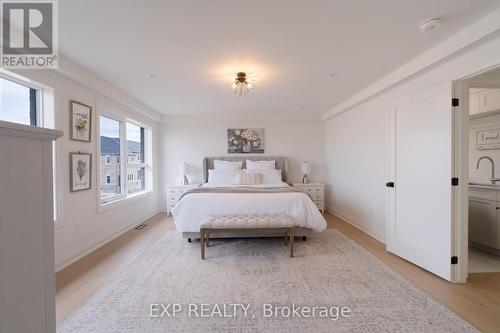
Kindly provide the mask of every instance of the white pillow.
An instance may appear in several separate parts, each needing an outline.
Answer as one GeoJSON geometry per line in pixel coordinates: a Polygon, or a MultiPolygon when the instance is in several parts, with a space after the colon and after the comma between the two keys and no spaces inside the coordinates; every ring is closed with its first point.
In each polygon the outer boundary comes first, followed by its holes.
{"type": "Polygon", "coordinates": [[[245,172],[241,172],[235,174],[234,184],[239,185],[256,185],[260,184],[261,174],[252,172],[252,173],[245,172]]]}
{"type": "Polygon", "coordinates": [[[244,172],[240,170],[217,170],[211,169],[209,170],[208,179],[208,184],[217,185],[230,185],[234,184],[235,174],[244,172]]]}
{"type": "Polygon", "coordinates": [[[272,184],[281,184],[282,182],[281,170],[279,169],[277,170],[268,170],[250,171],[246,171],[246,173],[252,173],[259,174],[260,176],[260,184],[267,184],[271,185],[272,184]]]}
{"type": "Polygon", "coordinates": [[[243,162],[241,161],[237,162],[233,162],[221,160],[214,160],[214,169],[217,170],[241,170],[243,162]]]}
{"type": "Polygon", "coordinates": [[[246,160],[246,169],[249,170],[275,170],[276,161],[272,160],[266,161],[258,161],[246,160]]]}

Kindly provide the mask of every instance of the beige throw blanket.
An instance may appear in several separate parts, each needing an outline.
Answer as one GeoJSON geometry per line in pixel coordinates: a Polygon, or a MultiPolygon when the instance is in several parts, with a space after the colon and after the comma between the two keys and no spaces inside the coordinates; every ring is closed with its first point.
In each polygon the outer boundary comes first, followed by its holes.
{"type": "Polygon", "coordinates": [[[197,187],[189,190],[185,192],[179,197],[179,201],[184,197],[189,194],[202,193],[267,193],[290,193],[294,192],[303,193],[300,189],[298,189],[291,187],[197,187]]]}

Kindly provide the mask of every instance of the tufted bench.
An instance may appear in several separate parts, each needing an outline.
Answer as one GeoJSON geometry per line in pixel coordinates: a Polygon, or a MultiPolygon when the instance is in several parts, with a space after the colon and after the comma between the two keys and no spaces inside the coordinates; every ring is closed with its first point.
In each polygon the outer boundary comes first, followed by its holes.
{"type": "Polygon", "coordinates": [[[200,229],[201,257],[205,259],[205,247],[208,246],[209,236],[210,232],[230,232],[241,231],[264,232],[283,232],[285,239],[289,238],[289,243],[290,257],[293,257],[294,231],[295,227],[292,219],[287,215],[221,215],[217,216],[212,216],[208,218],[201,224],[200,229]]]}

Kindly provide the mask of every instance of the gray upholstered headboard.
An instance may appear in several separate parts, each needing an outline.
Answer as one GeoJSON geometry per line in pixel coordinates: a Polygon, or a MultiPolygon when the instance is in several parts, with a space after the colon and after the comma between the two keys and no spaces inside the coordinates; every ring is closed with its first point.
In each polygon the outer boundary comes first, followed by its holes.
{"type": "Polygon", "coordinates": [[[243,168],[246,169],[246,160],[260,161],[265,160],[276,160],[276,169],[281,169],[282,179],[285,183],[287,181],[288,165],[288,157],[272,156],[226,156],[224,157],[208,157],[204,158],[203,162],[204,174],[204,182],[206,183],[208,180],[208,170],[214,168],[214,160],[219,160],[230,161],[234,162],[241,161],[243,162],[243,168]]]}

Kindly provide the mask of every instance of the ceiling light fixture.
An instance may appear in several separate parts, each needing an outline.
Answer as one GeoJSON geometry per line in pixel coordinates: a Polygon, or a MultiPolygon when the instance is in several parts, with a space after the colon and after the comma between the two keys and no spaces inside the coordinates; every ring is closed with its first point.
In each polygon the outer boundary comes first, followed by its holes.
{"type": "Polygon", "coordinates": [[[247,95],[251,89],[255,87],[256,77],[251,73],[241,71],[236,73],[236,77],[233,76],[229,78],[234,94],[240,96],[247,95]]]}

